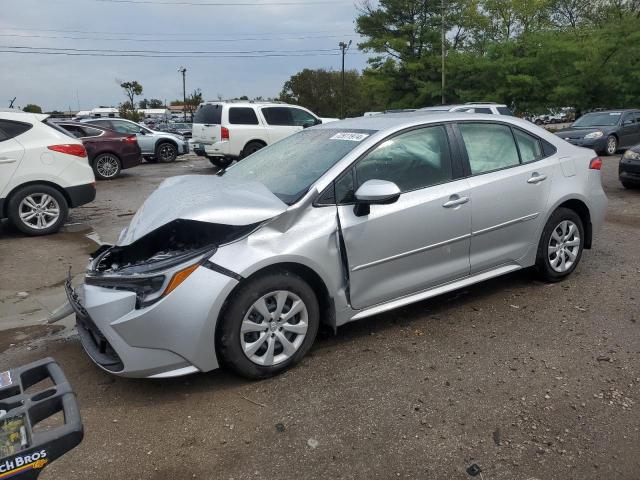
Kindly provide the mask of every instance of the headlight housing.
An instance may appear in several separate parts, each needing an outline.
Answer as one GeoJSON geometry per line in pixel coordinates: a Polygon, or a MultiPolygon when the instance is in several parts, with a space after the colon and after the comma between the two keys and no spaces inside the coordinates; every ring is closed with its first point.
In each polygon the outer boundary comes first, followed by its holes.
{"type": "Polygon", "coordinates": [[[636,152],[632,150],[627,150],[623,155],[623,159],[630,160],[640,160],[640,152],[636,152]]]}
{"type": "Polygon", "coordinates": [[[595,132],[590,133],[586,135],[585,135],[584,139],[595,139],[600,138],[605,134],[601,131],[597,131],[595,132]]]}

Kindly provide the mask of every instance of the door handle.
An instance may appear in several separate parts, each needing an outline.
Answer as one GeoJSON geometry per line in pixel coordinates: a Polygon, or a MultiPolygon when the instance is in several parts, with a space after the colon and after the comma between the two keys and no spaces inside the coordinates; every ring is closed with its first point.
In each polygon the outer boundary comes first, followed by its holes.
{"type": "Polygon", "coordinates": [[[534,173],[527,181],[527,183],[532,184],[536,184],[541,182],[547,179],[547,176],[543,174],[534,173]]]}
{"type": "Polygon", "coordinates": [[[453,208],[459,206],[468,202],[469,201],[469,197],[461,197],[457,195],[451,195],[449,201],[443,204],[444,209],[445,208],[453,208]]]}
{"type": "Polygon", "coordinates": [[[0,157],[0,164],[4,164],[15,163],[16,161],[17,160],[12,158],[6,157],[0,157]]]}

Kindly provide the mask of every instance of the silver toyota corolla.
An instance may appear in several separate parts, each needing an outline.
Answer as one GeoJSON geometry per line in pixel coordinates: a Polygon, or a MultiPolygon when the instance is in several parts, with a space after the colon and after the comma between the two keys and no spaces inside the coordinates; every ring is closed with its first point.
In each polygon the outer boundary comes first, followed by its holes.
{"type": "Polygon", "coordinates": [[[545,281],[561,281],[576,268],[584,249],[589,249],[604,217],[607,201],[601,186],[600,161],[592,151],[576,147],[537,127],[518,118],[464,113],[404,113],[354,119],[310,128],[261,150],[217,176],[182,176],[168,179],[146,200],[114,246],[105,246],[93,255],[83,284],[74,289],[68,281],[67,292],[76,313],[80,339],[89,356],[103,369],[121,376],[159,378],[213,370],[223,365],[251,378],[267,377],[295,365],[311,347],[321,322],[332,328],[523,268],[534,267],[545,281]]]}

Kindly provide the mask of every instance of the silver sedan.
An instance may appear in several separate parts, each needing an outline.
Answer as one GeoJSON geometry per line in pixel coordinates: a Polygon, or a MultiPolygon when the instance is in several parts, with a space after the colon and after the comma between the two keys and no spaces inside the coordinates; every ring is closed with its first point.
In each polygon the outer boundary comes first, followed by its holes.
{"type": "Polygon", "coordinates": [[[68,297],[75,309],[80,336],[88,355],[103,369],[121,376],[159,378],[213,370],[224,365],[249,378],[260,378],[277,374],[298,362],[312,346],[321,322],[333,328],[524,268],[534,267],[543,280],[556,283],[574,272],[585,249],[590,248],[603,221],[607,200],[601,186],[600,160],[591,150],[575,147],[528,122],[511,117],[464,113],[423,114],[418,112],[359,118],[312,127],[259,151],[216,176],[186,176],[167,179],[144,203],[114,246],[103,246],[92,258],[83,284],[75,288],[67,284],[68,297]]]}

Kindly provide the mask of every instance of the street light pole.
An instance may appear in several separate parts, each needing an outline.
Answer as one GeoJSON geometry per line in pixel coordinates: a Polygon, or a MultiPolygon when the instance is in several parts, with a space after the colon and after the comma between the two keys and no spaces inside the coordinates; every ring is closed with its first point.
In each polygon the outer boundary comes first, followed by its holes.
{"type": "Polygon", "coordinates": [[[341,100],[341,114],[340,118],[344,120],[344,108],[345,86],[345,55],[352,43],[351,39],[348,44],[344,42],[339,42],[339,47],[342,53],[342,60],[341,79],[342,83],[341,100]]]}
{"type": "Polygon", "coordinates": [[[445,88],[445,57],[446,51],[445,42],[446,38],[445,31],[445,0],[441,0],[441,102],[443,105],[446,104],[445,88]]]}
{"type": "Polygon", "coordinates": [[[187,69],[185,67],[181,67],[177,70],[182,73],[183,85],[183,112],[184,120],[185,124],[187,122],[186,111],[186,73],[187,69]]]}

